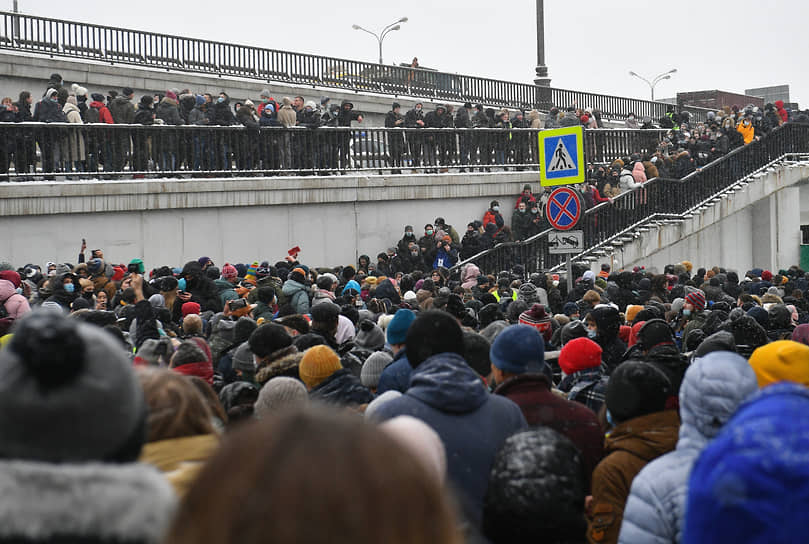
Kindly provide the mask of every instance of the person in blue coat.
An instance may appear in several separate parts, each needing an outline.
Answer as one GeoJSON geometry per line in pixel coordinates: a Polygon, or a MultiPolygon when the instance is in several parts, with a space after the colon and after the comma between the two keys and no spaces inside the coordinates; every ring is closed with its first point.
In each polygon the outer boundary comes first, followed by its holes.
{"type": "Polygon", "coordinates": [[[681,424],[676,449],[646,465],[633,481],[625,510],[618,543],[631,544],[641,542],[650,544],[680,542],[689,477],[693,464],[703,449],[719,432],[724,424],[732,417],[739,405],[758,390],[756,375],[748,362],[736,353],[725,351],[715,351],[695,360],[685,374],[679,393],[681,424]]]}
{"type": "Polygon", "coordinates": [[[406,338],[408,329],[417,316],[411,309],[398,309],[386,330],[386,339],[394,356],[392,362],[385,367],[380,376],[377,388],[378,396],[390,390],[395,390],[403,394],[409,387],[412,368],[406,354],[406,338]]]}
{"type": "Polygon", "coordinates": [[[497,452],[508,437],[528,426],[519,406],[503,396],[489,394],[482,380],[463,358],[464,348],[463,333],[457,321],[446,312],[429,311],[419,315],[409,328],[406,340],[407,356],[413,369],[408,390],[401,396],[382,405],[376,413],[377,419],[383,421],[402,415],[410,415],[425,422],[437,432],[446,447],[448,478],[455,491],[465,519],[473,529],[480,529],[484,498],[487,490],[489,475],[497,452]]]}
{"type": "Polygon", "coordinates": [[[780,382],[766,387],[741,407],[716,438],[705,449],[695,464],[690,476],[682,541],[692,544],[719,544],[743,542],[747,544],[783,544],[805,541],[807,525],[806,511],[809,506],[809,417],[809,388],[794,383],[780,382]]]}

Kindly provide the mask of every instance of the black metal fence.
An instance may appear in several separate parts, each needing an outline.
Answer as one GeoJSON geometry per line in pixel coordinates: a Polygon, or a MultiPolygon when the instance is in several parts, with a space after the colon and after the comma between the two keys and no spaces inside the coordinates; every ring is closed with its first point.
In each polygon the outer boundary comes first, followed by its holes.
{"type": "MultiPolygon", "coordinates": [[[[274,175],[285,173],[308,175],[369,171],[381,173],[460,171],[476,169],[482,171],[538,169],[538,129],[429,129],[279,128],[213,127],[152,125],[0,123],[0,165],[0,180],[16,181],[60,177],[94,178],[217,175],[274,175]]],[[[585,156],[593,163],[606,162],[635,153],[653,153],[666,131],[661,130],[585,130],[585,156]]]]}
{"type": "MultiPolygon", "coordinates": [[[[420,97],[436,100],[479,103],[502,107],[548,110],[552,105],[598,108],[606,119],[623,119],[632,111],[639,117],[648,116],[656,120],[664,115],[667,107],[665,103],[569,90],[428,70],[283,51],[76,22],[0,11],[0,48],[108,62],[175,70],[342,89],[353,91],[420,97]]],[[[706,109],[687,107],[696,121],[705,120],[706,109]]]]}
{"type": "MultiPolygon", "coordinates": [[[[743,178],[752,174],[787,155],[809,153],[809,125],[785,124],[763,139],[737,149],[680,180],[656,178],[648,181],[642,188],[619,195],[610,203],[602,203],[586,211],[576,228],[583,231],[585,251],[574,258],[582,258],[596,251],[600,245],[653,219],[679,218],[685,213],[714,198],[743,178]]],[[[485,273],[495,273],[501,270],[509,270],[518,264],[524,266],[526,274],[558,268],[564,265],[567,256],[550,253],[554,230],[547,229],[523,242],[504,243],[457,264],[454,270],[472,261],[485,273]]]]}

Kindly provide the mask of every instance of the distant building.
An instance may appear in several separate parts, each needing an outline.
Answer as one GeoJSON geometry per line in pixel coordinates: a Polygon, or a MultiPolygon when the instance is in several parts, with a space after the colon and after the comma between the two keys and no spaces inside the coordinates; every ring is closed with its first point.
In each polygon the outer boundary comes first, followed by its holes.
{"type": "Polygon", "coordinates": [[[698,91],[679,93],[677,95],[677,102],[678,106],[692,106],[716,110],[720,109],[726,106],[729,107],[736,105],[742,108],[750,104],[754,106],[763,107],[766,102],[760,97],[717,90],[708,90],[706,91],[698,91]]]}
{"type": "Polygon", "coordinates": [[[782,100],[786,104],[790,102],[790,94],[789,85],[776,85],[778,86],[761,87],[763,88],[746,89],[744,94],[759,97],[763,99],[765,103],[774,103],[778,100],[782,100]]]}

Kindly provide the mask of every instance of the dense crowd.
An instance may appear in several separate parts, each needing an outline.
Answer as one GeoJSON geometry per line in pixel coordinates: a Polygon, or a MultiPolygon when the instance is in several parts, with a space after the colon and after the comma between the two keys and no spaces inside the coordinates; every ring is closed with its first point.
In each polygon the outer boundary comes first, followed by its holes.
{"type": "Polygon", "coordinates": [[[756,267],[742,274],[719,267],[697,269],[687,260],[657,270],[574,269],[575,285],[569,292],[558,276],[538,273],[525,277],[520,267],[488,275],[470,263],[451,275],[445,267],[390,274],[382,260],[324,269],[309,268],[295,250],[279,262],[215,263],[207,256],[184,264],[147,267],[139,258],[122,265],[83,245],[77,263],[0,264],[0,379],[1,484],[9,508],[0,513],[5,535],[16,542],[260,542],[269,534],[283,542],[674,542],[793,542],[802,532],[809,476],[806,410],[809,402],[809,274],[795,266],[775,273],[756,267]]]}

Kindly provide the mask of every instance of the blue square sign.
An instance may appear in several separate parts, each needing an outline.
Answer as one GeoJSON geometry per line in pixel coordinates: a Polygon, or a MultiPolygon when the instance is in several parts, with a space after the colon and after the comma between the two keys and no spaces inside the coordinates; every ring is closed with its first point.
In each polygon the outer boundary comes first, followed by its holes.
{"type": "Polygon", "coordinates": [[[540,170],[541,186],[551,186],[582,183],[585,177],[584,167],[583,138],[583,127],[577,126],[551,130],[544,130],[539,133],[540,170]]]}

